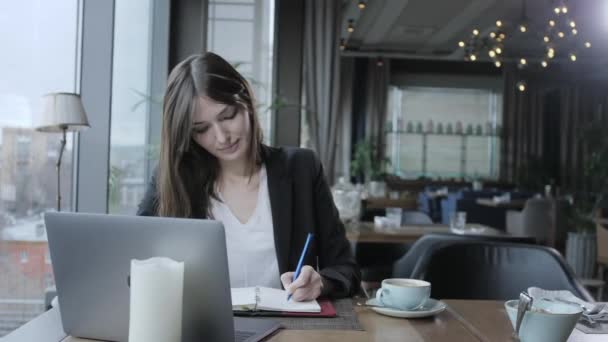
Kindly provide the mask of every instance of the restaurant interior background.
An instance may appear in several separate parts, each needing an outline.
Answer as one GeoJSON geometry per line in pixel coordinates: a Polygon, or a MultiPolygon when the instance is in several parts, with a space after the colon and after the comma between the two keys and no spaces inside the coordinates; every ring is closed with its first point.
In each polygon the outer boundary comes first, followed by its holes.
{"type": "MultiPolygon", "coordinates": [[[[602,265],[608,264],[608,243],[603,199],[608,192],[608,56],[608,2],[599,0],[577,1],[553,0],[504,1],[496,0],[354,0],[328,1],[320,7],[302,0],[119,0],[98,2],[91,0],[25,0],[0,3],[0,35],[2,76],[0,84],[0,337],[10,332],[46,310],[54,283],[42,213],[54,210],[58,190],[63,196],[63,210],[134,215],[158,158],[162,94],[169,70],[187,55],[210,50],[226,58],[250,80],[258,99],[258,112],[267,144],[310,147],[319,154],[347,229],[397,212],[403,219],[411,211],[424,213],[423,222],[450,225],[450,219],[465,211],[467,222],[537,239],[537,243],[558,249],[590,291],[600,300],[605,278],[602,265]],[[57,188],[55,164],[59,155],[61,135],[36,131],[42,110],[40,98],[48,92],[80,93],[91,126],[85,132],[69,133],[61,167],[61,189],[57,188]]],[[[366,282],[371,285],[391,275],[393,263],[407,251],[409,244],[366,245],[354,248],[366,282]]]]}

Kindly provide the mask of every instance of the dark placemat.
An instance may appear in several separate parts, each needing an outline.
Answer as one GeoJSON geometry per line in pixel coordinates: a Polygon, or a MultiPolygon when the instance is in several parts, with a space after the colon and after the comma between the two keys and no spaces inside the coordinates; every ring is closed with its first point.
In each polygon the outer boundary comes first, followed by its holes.
{"type": "Polygon", "coordinates": [[[336,310],[337,316],[332,318],[306,317],[260,317],[255,319],[267,320],[266,319],[280,322],[285,329],[298,330],[355,330],[364,331],[358,320],[357,315],[354,310],[352,299],[348,298],[331,301],[336,310]]]}

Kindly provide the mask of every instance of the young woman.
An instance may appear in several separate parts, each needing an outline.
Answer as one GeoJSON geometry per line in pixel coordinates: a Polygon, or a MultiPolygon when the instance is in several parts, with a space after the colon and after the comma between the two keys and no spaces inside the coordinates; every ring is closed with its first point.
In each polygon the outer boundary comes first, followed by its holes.
{"type": "Polygon", "coordinates": [[[222,221],[225,229],[231,287],[262,286],[279,288],[283,286],[296,301],[312,300],[321,295],[336,297],[352,296],[359,288],[360,274],[352,255],[319,160],[312,151],[298,148],[274,148],[262,144],[262,133],[255,110],[253,94],[247,81],[227,62],[214,53],[190,56],[174,68],[170,74],[164,101],[160,158],[158,168],[139,207],[138,214],[190,218],[208,218],[222,221]],[[292,283],[292,278],[308,233],[314,234],[299,277],[292,283]]]}

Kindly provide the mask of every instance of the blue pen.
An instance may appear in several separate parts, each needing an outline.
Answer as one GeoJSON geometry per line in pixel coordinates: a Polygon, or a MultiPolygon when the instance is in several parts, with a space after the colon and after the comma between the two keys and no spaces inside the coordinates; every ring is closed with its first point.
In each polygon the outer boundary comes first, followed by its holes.
{"type": "MultiPolygon", "coordinates": [[[[302,265],[308,248],[309,244],[313,237],[313,233],[308,233],[308,235],[303,249],[298,263],[293,277],[292,282],[293,282],[297,279],[300,274],[302,265]]],[[[287,301],[289,301],[292,295],[293,294],[289,294],[287,298],[287,301]]]]}

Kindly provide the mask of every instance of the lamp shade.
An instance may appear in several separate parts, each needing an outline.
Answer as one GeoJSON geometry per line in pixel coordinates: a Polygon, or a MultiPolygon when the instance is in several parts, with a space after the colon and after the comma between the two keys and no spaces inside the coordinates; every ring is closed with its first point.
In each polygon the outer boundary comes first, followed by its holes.
{"type": "Polygon", "coordinates": [[[43,97],[43,111],[40,123],[35,130],[45,132],[77,131],[90,127],[88,121],[80,96],[77,94],[60,92],[62,93],[49,93],[43,97]]]}

